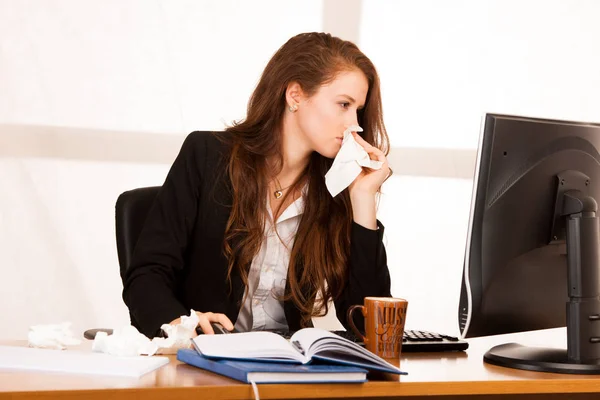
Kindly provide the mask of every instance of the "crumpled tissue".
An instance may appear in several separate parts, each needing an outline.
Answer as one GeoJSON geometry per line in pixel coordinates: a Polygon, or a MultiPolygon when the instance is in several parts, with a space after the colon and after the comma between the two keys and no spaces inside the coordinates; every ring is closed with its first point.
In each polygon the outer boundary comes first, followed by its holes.
{"type": "Polygon", "coordinates": [[[155,354],[176,354],[178,349],[191,347],[191,338],[197,336],[196,328],[200,320],[193,309],[188,316],[181,316],[181,321],[178,325],[162,324],[161,329],[167,334],[167,338],[156,337],[151,340],[147,337],[139,332],[136,328],[130,325],[122,328],[113,330],[113,334],[108,336],[106,332],[98,332],[95,337],[92,347],[93,351],[119,356],[133,356],[146,355],[151,356],[155,354]]]}
{"type": "Polygon", "coordinates": [[[29,327],[28,338],[28,345],[31,347],[64,350],[66,346],[77,345],[81,343],[81,341],[75,338],[70,328],[71,324],[70,322],[63,322],[65,323],[57,324],[37,325],[29,327]]]}
{"type": "Polygon", "coordinates": [[[351,132],[362,132],[363,130],[359,125],[352,125],[345,130],[343,134],[342,146],[336,156],[330,169],[325,176],[326,186],[333,198],[350,185],[358,176],[361,172],[363,167],[371,168],[376,170],[381,169],[383,162],[371,160],[368,154],[364,149],[354,138],[351,132]]]}

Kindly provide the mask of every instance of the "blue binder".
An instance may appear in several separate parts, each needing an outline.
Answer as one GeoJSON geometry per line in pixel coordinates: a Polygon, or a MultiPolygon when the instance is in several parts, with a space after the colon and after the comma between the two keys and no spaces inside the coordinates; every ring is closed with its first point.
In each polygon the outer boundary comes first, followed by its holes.
{"type": "Polygon", "coordinates": [[[367,381],[366,376],[368,371],[364,369],[350,366],[309,364],[304,365],[285,363],[244,361],[225,359],[211,359],[204,357],[194,349],[180,349],[177,353],[178,360],[196,367],[229,377],[236,380],[248,383],[254,382],[259,383],[361,383],[367,381]]]}

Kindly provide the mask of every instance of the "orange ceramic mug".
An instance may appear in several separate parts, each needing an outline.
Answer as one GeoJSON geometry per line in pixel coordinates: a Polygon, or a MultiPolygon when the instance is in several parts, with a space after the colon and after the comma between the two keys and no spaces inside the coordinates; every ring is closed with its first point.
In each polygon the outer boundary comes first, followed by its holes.
{"type": "Polygon", "coordinates": [[[362,338],[367,349],[373,353],[383,358],[396,359],[400,358],[408,301],[404,299],[388,297],[365,297],[364,301],[364,305],[354,305],[349,308],[347,317],[349,325],[358,336],[362,338]],[[365,334],[361,333],[356,327],[353,320],[353,313],[356,309],[360,309],[365,320],[365,334]]]}

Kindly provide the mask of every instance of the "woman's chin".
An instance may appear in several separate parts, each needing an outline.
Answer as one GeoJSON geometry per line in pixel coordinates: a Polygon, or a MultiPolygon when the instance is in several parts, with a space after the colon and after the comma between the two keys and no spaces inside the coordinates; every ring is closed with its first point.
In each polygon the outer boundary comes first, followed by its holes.
{"type": "Polygon", "coordinates": [[[322,156],[330,159],[334,159],[339,151],[339,149],[332,150],[330,149],[326,149],[328,150],[318,151],[317,149],[317,153],[318,153],[322,156]]]}

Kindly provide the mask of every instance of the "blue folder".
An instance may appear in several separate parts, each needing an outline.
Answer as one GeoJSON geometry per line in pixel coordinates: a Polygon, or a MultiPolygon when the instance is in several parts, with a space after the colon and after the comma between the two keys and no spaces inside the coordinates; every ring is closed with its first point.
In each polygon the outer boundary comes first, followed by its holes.
{"type": "Polygon", "coordinates": [[[196,367],[229,377],[236,380],[248,383],[260,383],[365,383],[368,370],[356,367],[337,365],[326,365],[312,364],[302,365],[286,363],[244,361],[225,359],[208,359],[195,350],[191,349],[180,349],[177,353],[178,360],[196,367]]]}

